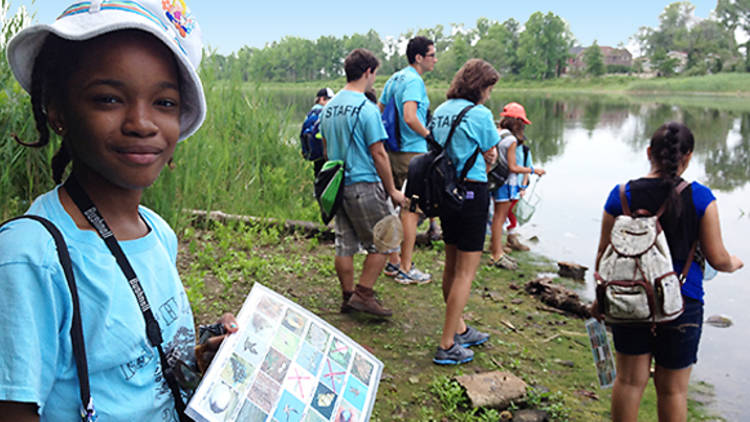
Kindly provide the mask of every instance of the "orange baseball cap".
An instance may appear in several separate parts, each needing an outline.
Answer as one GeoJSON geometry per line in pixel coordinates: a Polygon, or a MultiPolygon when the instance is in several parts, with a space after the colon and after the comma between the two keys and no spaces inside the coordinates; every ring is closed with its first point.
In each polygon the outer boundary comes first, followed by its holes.
{"type": "Polygon", "coordinates": [[[520,104],[516,102],[511,102],[504,106],[503,110],[500,114],[500,116],[507,117],[519,118],[526,124],[531,124],[531,123],[526,116],[525,108],[520,104]]]}

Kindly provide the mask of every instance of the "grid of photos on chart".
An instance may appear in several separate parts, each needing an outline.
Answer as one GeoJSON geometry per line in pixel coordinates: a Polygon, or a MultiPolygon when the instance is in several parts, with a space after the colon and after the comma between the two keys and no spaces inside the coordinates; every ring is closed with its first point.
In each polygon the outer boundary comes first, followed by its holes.
{"type": "Polygon", "coordinates": [[[200,421],[320,422],[325,421],[348,422],[367,421],[371,413],[383,365],[380,361],[349,338],[313,314],[270,290],[256,283],[238,317],[240,331],[225,342],[189,405],[188,415],[200,421]]]}

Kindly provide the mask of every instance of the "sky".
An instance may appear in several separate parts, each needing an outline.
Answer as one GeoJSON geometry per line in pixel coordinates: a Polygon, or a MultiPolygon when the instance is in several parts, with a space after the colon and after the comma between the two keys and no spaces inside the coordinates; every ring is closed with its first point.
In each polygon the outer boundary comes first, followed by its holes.
{"type": "MultiPolygon", "coordinates": [[[[454,1],[384,0],[378,1],[310,0],[306,1],[290,0],[265,1],[249,0],[187,0],[188,5],[202,28],[204,43],[225,55],[238,50],[243,46],[260,47],[289,35],[313,40],[325,35],[343,36],[375,29],[382,38],[389,36],[398,37],[401,33],[422,28],[432,28],[439,24],[450,30],[452,24],[462,24],[467,28],[474,28],[478,18],[483,17],[501,22],[512,17],[523,25],[532,13],[539,11],[545,14],[550,11],[564,19],[569,25],[578,45],[589,46],[595,39],[600,46],[628,45],[629,39],[643,26],[658,27],[658,16],[671,1],[653,0],[575,0],[571,1],[549,0],[506,0],[454,1]]],[[[70,2],[55,0],[18,1],[11,0],[11,14],[18,5],[24,5],[31,11],[36,11],[36,22],[51,23],[70,2]]],[[[707,18],[716,6],[716,0],[694,0],[695,15],[700,18],[707,18]]]]}

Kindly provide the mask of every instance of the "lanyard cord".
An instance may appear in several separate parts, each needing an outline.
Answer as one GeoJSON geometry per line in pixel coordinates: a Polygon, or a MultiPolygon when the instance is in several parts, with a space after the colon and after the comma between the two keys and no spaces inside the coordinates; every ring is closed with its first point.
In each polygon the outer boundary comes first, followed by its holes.
{"type": "Polygon", "coordinates": [[[356,127],[359,120],[359,116],[362,108],[368,100],[366,99],[358,106],[355,121],[351,129],[349,142],[347,146],[347,149],[345,153],[344,162],[344,175],[346,172],[346,163],[351,146],[354,141],[354,131],[356,127]]]}
{"type": "Polygon", "coordinates": [[[77,207],[103,240],[115,259],[133,292],[145,320],[147,337],[151,346],[156,348],[159,354],[163,374],[172,393],[180,420],[186,421],[184,414],[185,406],[175,376],[172,372],[162,346],[163,339],[159,325],[154,316],[143,289],[133,269],[112,232],[96,207],[72,174],[66,181],[63,186],[77,207]]]}

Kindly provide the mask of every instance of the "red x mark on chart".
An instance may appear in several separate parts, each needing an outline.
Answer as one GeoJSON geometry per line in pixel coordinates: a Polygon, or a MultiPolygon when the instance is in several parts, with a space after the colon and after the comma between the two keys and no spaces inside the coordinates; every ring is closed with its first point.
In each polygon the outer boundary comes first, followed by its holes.
{"type": "Polygon", "coordinates": [[[346,372],[334,372],[331,365],[330,360],[331,359],[326,358],[326,363],[328,367],[329,372],[323,375],[324,378],[330,378],[331,384],[332,390],[333,388],[334,393],[338,394],[337,390],[336,392],[335,379],[333,379],[337,376],[346,374],[344,373],[346,372]]]}
{"type": "Polygon", "coordinates": [[[301,376],[299,373],[298,369],[294,366],[294,371],[296,375],[297,376],[290,376],[289,379],[293,381],[297,381],[297,383],[300,393],[300,398],[305,399],[304,393],[301,380],[308,380],[312,378],[308,376],[301,376]]]}
{"type": "Polygon", "coordinates": [[[342,355],[346,353],[348,351],[348,347],[346,344],[340,343],[340,344],[337,348],[333,349],[331,353],[341,353],[342,355]]]}

